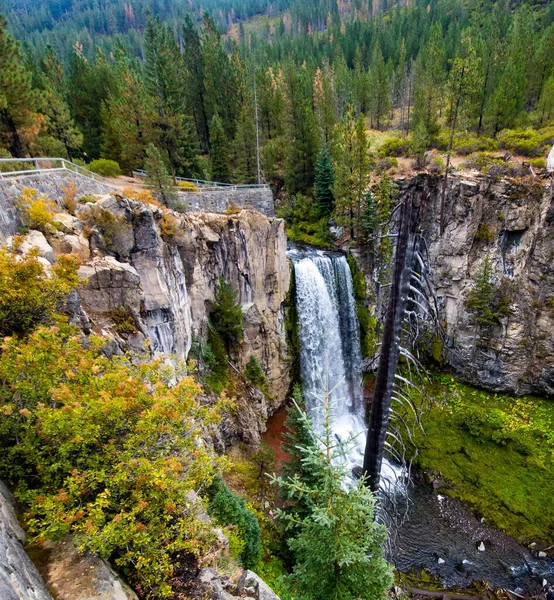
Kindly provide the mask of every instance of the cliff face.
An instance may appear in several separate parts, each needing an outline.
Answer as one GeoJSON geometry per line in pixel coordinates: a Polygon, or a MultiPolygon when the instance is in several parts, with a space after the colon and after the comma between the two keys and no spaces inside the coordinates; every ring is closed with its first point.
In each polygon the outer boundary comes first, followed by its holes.
{"type": "Polygon", "coordinates": [[[466,381],[494,390],[521,393],[554,394],[554,204],[552,184],[536,181],[492,181],[478,177],[453,177],[449,180],[445,210],[446,229],[443,236],[438,235],[442,178],[421,175],[410,180],[399,180],[401,198],[409,194],[423,204],[423,227],[428,245],[433,280],[447,337],[446,360],[466,381]],[[510,313],[493,328],[480,327],[465,306],[468,291],[473,287],[475,278],[487,258],[491,264],[493,282],[502,283],[510,304],[510,313]]]}
{"type": "Polygon", "coordinates": [[[57,231],[45,235],[36,231],[29,232],[17,250],[24,254],[30,247],[38,247],[43,262],[47,265],[55,261],[56,253],[76,254],[82,260],[79,275],[87,280],[68,300],[68,308],[74,322],[86,331],[109,334],[113,341],[107,347],[113,352],[131,351],[143,352],[147,343],[154,354],[171,353],[187,359],[194,336],[205,340],[216,286],[220,276],[224,277],[235,290],[245,318],[245,338],[235,358],[235,365],[240,371],[252,354],[258,359],[268,377],[271,400],[244,392],[242,400],[245,405],[234,425],[226,423],[225,440],[241,437],[252,444],[258,442],[268,415],[283,402],[289,386],[289,365],[285,340],[283,303],[289,288],[290,277],[286,254],[286,236],[284,222],[249,210],[230,215],[207,213],[165,213],[154,205],[106,194],[90,204],[78,204],[75,216],[60,212],[55,217],[57,231]],[[100,210],[115,216],[107,229],[94,223],[100,210]],[[123,329],[117,325],[117,315],[129,318],[132,326],[123,329]],[[164,214],[168,215],[169,229],[165,229],[164,214]]]}

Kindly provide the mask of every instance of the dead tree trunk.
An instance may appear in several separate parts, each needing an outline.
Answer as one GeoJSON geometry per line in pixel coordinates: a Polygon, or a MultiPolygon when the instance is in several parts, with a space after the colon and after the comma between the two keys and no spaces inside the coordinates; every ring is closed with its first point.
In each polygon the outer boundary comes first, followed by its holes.
{"type": "Polygon", "coordinates": [[[389,424],[390,412],[394,381],[400,354],[400,341],[406,304],[410,289],[410,283],[415,255],[416,233],[418,225],[418,211],[413,208],[412,198],[407,198],[402,206],[401,221],[395,257],[395,265],[383,335],[376,381],[364,457],[363,469],[367,485],[375,492],[379,490],[380,473],[384,452],[385,440],[389,424]]]}

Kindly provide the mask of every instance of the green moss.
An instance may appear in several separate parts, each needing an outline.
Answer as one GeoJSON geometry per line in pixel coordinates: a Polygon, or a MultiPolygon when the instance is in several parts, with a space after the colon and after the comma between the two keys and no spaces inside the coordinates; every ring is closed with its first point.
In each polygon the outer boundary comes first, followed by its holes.
{"type": "Polygon", "coordinates": [[[482,391],[460,383],[450,376],[439,376],[433,387],[434,404],[424,419],[425,435],[417,434],[416,441],[419,451],[416,461],[423,469],[438,472],[448,484],[447,493],[467,503],[472,509],[502,530],[522,541],[535,540],[551,544],[554,525],[554,402],[534,397],[514,397],[482,391]]]}

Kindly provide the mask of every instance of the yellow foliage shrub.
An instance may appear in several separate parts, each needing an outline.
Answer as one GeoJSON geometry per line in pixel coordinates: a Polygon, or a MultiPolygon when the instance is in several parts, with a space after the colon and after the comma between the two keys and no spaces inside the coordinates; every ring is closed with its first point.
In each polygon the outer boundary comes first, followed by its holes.
{"type": "Polygon", "coordinates": [[[151,190],[140,190],[138,191],[131,187],[126,187],[123,191],[123,196],[127,198],[133,199],[143,203],[155,206],[159,208],[162,206],[152,195],[151,190]]]}
{"type": "Polygon", "coordinates": [[[239,214],[242,210],[234,200],[232,200],[228,206],[225,212],[225,214],[231,215],[235,214],[239,214]]]}
{"type": "Polygon", "coordinates": [[[63,198],[64,205],[67,211],[72,215],[74,215],[77,206],[76,197],[77,188],[73,182],[68,182],[67,186],[61,186],[61,189],[64,195],[63,198]]]}
{"type": "Polygon", "coordinates": [[[194,184],[190,182],[184,181],[180,181],[178,184],[180,191],[189,192],[195,192],[193,193],[199,192],[199,191],[198,187],[194,184]]]}
{"type": "Polygon", "coordinates": [[[160,233],[162,237],[167,241],[173,239],[177,235],[178,231],[178,223],[175,217],[173,217],[169,212],[165,212],[159,224],[160,228],[160,233]]]}
{"type": "Polygon", "coordinates": [[[54,214],[58,211],[56,204],[50,198],[39,196],[37,190],[30,188],[25,188],[17,200],[17,205],[20,211],[21,216],[21,220],[24,226],[30,229],[35,229],[46,233],[54,231],[55,227],[53,221],[54,214]]]}

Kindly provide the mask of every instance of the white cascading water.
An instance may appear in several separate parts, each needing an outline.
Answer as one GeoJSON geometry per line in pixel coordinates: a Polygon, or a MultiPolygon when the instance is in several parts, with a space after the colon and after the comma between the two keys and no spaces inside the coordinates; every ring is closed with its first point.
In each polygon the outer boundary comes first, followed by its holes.
{"type": "MultiPolygon", "coordinates": [[[[345,257],[313,249],[294,249],[287,252],[294,265],[300,342],[300,364],[305,405],[317,429],[322,423],[325,391],[329,389],[329,398],[333,413],[333,429],[337,438],[346,441],[351,435],[356,436],[349,453],[345,458],[349,471],[356,466],[362,466],[367,430],[364,420],[364,411],[359,326],[357,317],[351,272],[345,257]]],[[[401,469],[384,461],[381,475],[382,487],[387,490],[395,489],[401,480],[401,469]]]]}

